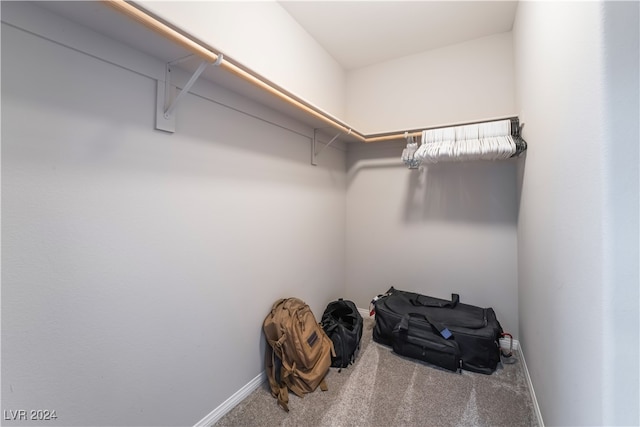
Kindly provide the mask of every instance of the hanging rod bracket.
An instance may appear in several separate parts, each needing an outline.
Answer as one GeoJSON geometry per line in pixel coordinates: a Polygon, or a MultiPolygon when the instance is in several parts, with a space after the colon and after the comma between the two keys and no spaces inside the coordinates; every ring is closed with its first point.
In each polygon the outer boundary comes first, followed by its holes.
{"type": "MultiPolygon", "coordinates": [[[[331,145],[342,133],[341,131],[333,137],[327,144],[321,147],[319,151],[316,151],[316,147],[318,143],[317,136],[319,128],[314,128],[314,132],[311,144],[311,165],[317,166],[317,158],[320,154],[325,149],[331,145]]],[[[349,129],[346,135],[350,135],[353,129],[349,129]]]]}
{"type": "MultiPolygon", "coordinates": [[[[191,77],[176,96],[174,98],[173,94],[177,88],[171,84],[171,73],[172,65],[182,62],[190,57],[186,57],[178,60],[167,63],[165,67],[165,78],[164,83],[159,80],[157,82],[156,115],[156,129],[172,133],[175,132],[175,110],[180,101],[190,89],[210,63],[209,61],[203,60],[191,77]]],[[[216,63],[223,57],[220,54],[216,63]]]]}

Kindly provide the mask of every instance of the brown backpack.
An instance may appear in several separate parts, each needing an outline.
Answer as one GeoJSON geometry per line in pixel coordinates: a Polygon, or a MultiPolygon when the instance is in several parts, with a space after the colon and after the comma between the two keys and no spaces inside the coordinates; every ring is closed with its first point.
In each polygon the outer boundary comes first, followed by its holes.
{"type": "Polygon", "coordinates": [[[269,345],[266,350],[265,367],[272,393],[284,410],[288,412],[288,389],[301,398],[307,393],[312,392],[319,386],[324,391],[328,390],[324,379],[331,365],[331,356],[335,354],[332,342],[318,323],[309,306],[298,298],[288,298],[276,301],[273,305],[271,311],[264,320],[263,329],[269,345]]]}

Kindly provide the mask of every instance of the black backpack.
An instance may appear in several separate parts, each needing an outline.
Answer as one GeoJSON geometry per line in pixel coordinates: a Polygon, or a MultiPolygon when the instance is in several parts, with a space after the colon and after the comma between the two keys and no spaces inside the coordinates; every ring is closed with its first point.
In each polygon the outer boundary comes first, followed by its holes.
{"type": "Polygon", "coordinates": [[[332,367],[343,368],[354,362],[358,352],[362,335],[363,325],[363,319],[354,303],[352,301],[340,299],[329,303],[323,314],[321,324],[326,333],[332,341],[335,349],[336,356],[332,358],[332,367]]]}

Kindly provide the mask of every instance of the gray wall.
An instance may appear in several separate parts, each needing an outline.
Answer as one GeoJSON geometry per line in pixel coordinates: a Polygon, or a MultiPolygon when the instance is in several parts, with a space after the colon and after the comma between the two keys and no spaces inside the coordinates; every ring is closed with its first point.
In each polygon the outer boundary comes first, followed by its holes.
{"type": "Polygon", "coordinates": [[[525,124],[524,135],[530,146],[522,176],[522,188],[518,226],[518,270],[521,343],[546,425],[638,425],[638,134],[638,3],[590,2],[520,2],[514,27],[517,101],[520,116],[525,124]]]}
{"type": "Polygon", "coordinates": [[[640,424],[640,369],[637,362],[640,358],[640,172],[640,3],[605,2],[603,12],[604,46],[606,140],[609,148],[606,153],[605,167],[608,178],[606,184],[607,196],[604,202],[607,238],[605,259],[607,287],[603,297],[606,312],[605,331],[607,338],[614,337],[619,345],[604,345],[606,361],[604,368],[604,421],[609,424],[640,424]]]}
{"type": "Polygon", "coordinates": [[[366,133],[396,132],[402,129],[416,129],[511,116],[515,114],[514,80],[512,35],[510,31],[393,59],[347,72],[347,120],[354,128],[366,133]]]}
{"type": "MultiPolygon", "coordinates": [[[[453,163],[425,166],[419,171],[410,171],[400,161],[404,142],[350,145],[348,154],[346,293],[361,307],[367,307],[372,297],[387,290],[391,286],[449,299],[452,292],[460,293],[463,302],[494,308],[503,327],[518,338],[517,256],[516,227],[518,204],[518,161],[453,163]]],[[[511,33],[502,33],[397,59],[349,72],[348,116],[357,127],[372,130],[408,129],[419,126],[448,124],[512,115],[515,108],[513,54],[511,33]]]]}
{"type": "Polygon", "coordinates": [[[518,337],[517,256],[516,228],[517,210],[517,161],[448,163],[425,166],[418,170],[409,170],[399,161],[403,145],[378,143],[350,148],[348,153],[346,294],[361,307],[366,307],[373,296],[385,292],[390,286],[448,299],[452,292],[460,293],[462,302],[494,308],[504,328],[518,337]]]}
{"type": "MultiPolygon", "coordinates": [[[[638,3],[520,3],[514,30],[517,107],[530,147],[525,161],[437,165],[411,172],[398,163],[401,147],[390,143],[354,147],[348,154],[332,149],[323,150],[319,167],[308,166],[311,129],[214,85],[199,81],[179,109],[176,135],[154,131],[155,79],[162,77],[163,63],[24,4],[3,2],[2,49],[2,410],[55,408],[59,425],[192,425],[262,372],[261,323],[273,300],[287,294],[307,299],[317,316],[328,301],[344,294],[362,307],[390,285],[445,297],[457,290],[465,302],[494,306],[503,325],[521,340],[546,425],[638,424],[638,3]]],[[[392,110],[400,116],[410,103],[392,110]]]]}
{"type": "Polygon", "coordinates": [[[156,83],[145,70],[163,71],[165,64],[73,25],[39,13],[28,4],[2,2],[3,21],[21,15],[19,22],[38,34],[59,34],[91,49],[91,55],[109,55],[109,63],[2,23],[2,410],[47,409],[57,410],[57,425],[193,425],[263,371],[262,322],[273,302],[284,295],[306,299],[317,316],[332,299],[343,295],[345,251],[345,151],[324,149],[317,168],[309,165],[311,129],[202,80],[178,108],[177,132],[172,135],[154,130],[156,83]],[[278,126],[226,107],[219,102],[273,122],[278,126]]]}

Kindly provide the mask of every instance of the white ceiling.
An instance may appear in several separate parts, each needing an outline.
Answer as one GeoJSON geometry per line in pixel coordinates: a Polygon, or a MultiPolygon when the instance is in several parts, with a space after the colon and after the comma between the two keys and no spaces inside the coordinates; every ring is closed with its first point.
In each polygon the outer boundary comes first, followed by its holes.
{"type": "Polygon", "coordinates": [[[347,70],[355,69],[380,62],[511,30],[517,7],[517,1],[399,1],[395,0],[377,1],[292,1],[283,0],[279,2],[295,20],[347,70]]]}

